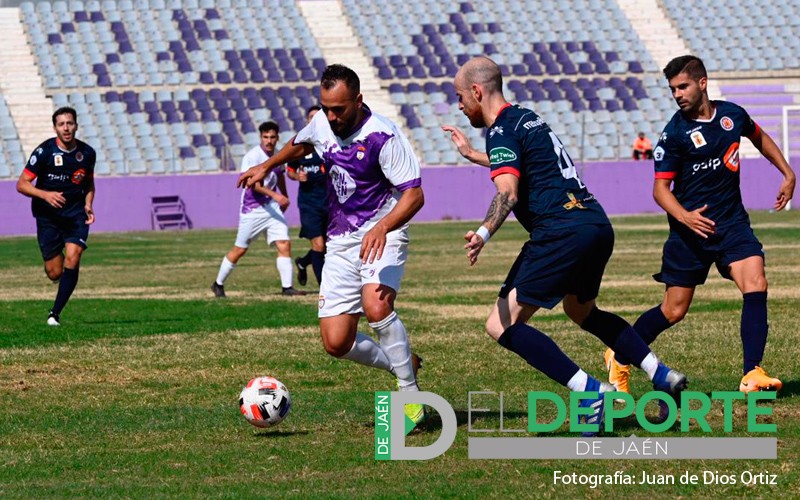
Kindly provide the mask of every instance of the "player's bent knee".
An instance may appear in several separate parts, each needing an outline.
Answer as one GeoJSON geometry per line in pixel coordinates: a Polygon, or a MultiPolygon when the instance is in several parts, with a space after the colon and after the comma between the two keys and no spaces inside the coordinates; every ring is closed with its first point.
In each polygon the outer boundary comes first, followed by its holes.
{"type": "Polygon", "coordinates": [[[491,316],[486,322],[485,327],[485,331],[490,337],[496,341],[501,337],[505,330],[503,326],[500,322],[498,318],[491,316]]]}
{"type": "Polygon", "coordinates": [[[57,269],[45,269],[46,274],[49,279],[54,282],[59,280],[61,277],[63,273],[63,268],[59,268],[57,269]]]}
{"type": "Polygon", "coordinates": [[[667,308],[667,309],[663,311],[665,317],[671,325],[673,325],[683,320],[688,312],[688,307],[678,306],[667,308]]]}

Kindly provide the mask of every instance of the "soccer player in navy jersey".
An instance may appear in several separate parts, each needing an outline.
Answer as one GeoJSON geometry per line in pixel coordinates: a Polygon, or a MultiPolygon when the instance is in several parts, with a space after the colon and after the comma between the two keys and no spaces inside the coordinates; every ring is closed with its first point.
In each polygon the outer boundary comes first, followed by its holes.
{"type": "MultiPolygon", "coordinates": [[[[239,177],[238,186],[249,187],[262,180],[270,170],[284,163],[302,158],[316,150],[326,166],[329,215],[326,261],[322,274],[319,298],[320,331],[325,349],[330,355],[384,370],[394,375],[400,391],[419,391],[416,375],[419,358],[411,352],[408,334],[394,306],[404,272],[408,251],[408,223],[424,204],[419,162],[406,138],[393,122],[375,113],[363,102],[358,74],[346,66],[333,63],[322,74],[320,96],[321,111],[282,149],[266,161],[251,168],[239,177]],[[357,330],[362,314],[376,333],[379,341],[357,330]]],[[[404,413],[415,425],[423,422],[426,416],[423,404],[407,404],[404,413]]]]}
{"type": "MultiPolygon", "coordinates": [[[[743,346],[743,375],[739,388],[744,393],[756,390],[781,390],[781,381],[768,375],[760,366],[767,341],[767,284],[762,246],[754,234],[741,199],[739,145],[743,136],[748,138],[754,145],[784,176],[773,208],[781,211],[793,197],[796,179],[792,169],[773,140],[755,123],[744,109],[731,102],[710,100],[707,91],[707,72],[700,58],[688,55],[672,59],[663,70],[673,97],[680,108],[665,127],[654,150],[655,176],[653,195],[657,203],[667,212],[670,232],[664,247],[661,271],[653,277],[667,286],[662,303],[643,314],[633,326],[649,345],[662,332],[683,319],[691,304],[696,287],[704,283],[713,263],[723,277],[733,280],[743,295],[740,333],[743,346]]],[[[610,376],[621,388],[627,385],[629,358],[623,354],[607,351],[605,357],[610,376]]]]}
{"type": "MultiPolygon", "coordinates": [[[[289,163],[287,167],[287,174],[290,178],[299,182],[298,199],[298,208],[300,213],[301,223],[300,237],[310,239],[311,249],[302,257],[295,258],[295,262],[298,272],[298,282],[305,287],[307,280],[307,267],[311,265],[318,284],[321,284],[321,278],[325,252],[325,233],[328,222],[327,193],[325,167],[317,152],[313,151],[303,158],[289,163]]],[[[321,107],[314,105],[307,110],[307,122],[309,124],[321,107]]]]}
{"type": "Polygon", "coordinates": [[[31,155],[17,182],[16,188],[18,192],[32,199],[32,213],[36,220],[38,242],[48,278],[59,283],[58,291],[47,321],[49,326],[59,326],[61,313],[77,285],[81,256],[87,245],[89,226],[96,220],[92,206],[95,195],[95,186],[93,178],[96,158],[95,150],[75,137],[78,127],[76,111],[68,106],[56,110],[51,117],[56,136],[42,143],[31,155]]]}
{"type": "Polygon", "coordinates": [[[477,57],[467,62],[457,73],[454,83],[460,108],[475,128],[487,127],[486,154],[473,150],[459,129],[445,126],[459,150],[467,159],[490,168],[497,191],[481,227],[465,234],[467,256],[471,266],[475,264],[480,253],[511,211],[530,234],[500,290],[499,296],[486,324],[487,333],[502,346],[520,356],[532,366],[571,390],[598,393],[596,398],[582,400],[581,405],[595,409],[585,420],[591,424],[601,424],[603,412],[603,392],[614,391],[613,387],[594,379],[576,365],[547,335],[526,323],[542,307],[550,309],[561,302],[568,317],[609,346],[627,355],[648,374],[655,388],[675,396],[686,387],[687,377],[660,362],[629,324],[617,315],[599,309],[595,303],[606,264],[613,250],[614,231],[602,207],[582,182],[562,143],[544,120],[531,110],[508,103],[502,94],[502,77],[498,64],[486,57],[477,57]]]}

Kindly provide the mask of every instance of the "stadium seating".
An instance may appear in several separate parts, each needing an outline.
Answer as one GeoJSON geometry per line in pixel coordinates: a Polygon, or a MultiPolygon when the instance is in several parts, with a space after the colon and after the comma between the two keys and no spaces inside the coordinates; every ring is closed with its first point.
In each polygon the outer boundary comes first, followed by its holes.
{"type": "Polygon", "coordinates": [[[664,0],[665,9],[694,54],[703,59],[709,72],[779,71],[789,69],[800,69],[800,0],[777,0],[773,2],[752,2],[741,0],[694,0],[688,1],[664,0]],[[702,12],[704,15],[684,15],[688,12],[702,12]]]}
{"type": "MultiPolygon", "coordinates": [[[[278,0],[59,0],[52,2],[22,3],[19,11],[44,88],[56,106],[71,104],[79,111],[80,137],[97,148],[99,175],[161,174],[175,172],[206,172],[237,168],[241,156],[258,141],[257,124],[272,118],[281,126],[280,146],[304,123],[304,110],[318,100],[318,77],[327,64],[297,3],[278,0]]],[[[462,0],[450,2],[375,0],[343,0],[344,12],[383,89],[397,108],[423,164],[458,164],[464,162],[440,128],[444,124],[460,125],[477,147],[483,147],[482,131],[471,128],[459,110],[451,80],[461,63],[477,54],[488,54],[501,65],[507,98],[537,111],[556,131],[576,161],[629,158],[631,140],[640,130],[654,140],[675,108],[659,69],[615,0],[526,0],[491,3],[462,0]]],[[[800,0],[782,0],[754,5],[741,0],[680,3],[664,0],[667,14],[693,52],[704,58],[713,73],[796,74],[800,40],[800,0]],[[681,16],[688,8],[710,13],[706,16],[681,16]]],[[[769,134],[780,138],[780,106],[795,101],[798,89],[724,85],[723,94],[746,106],[769,134]]],[[[1,159],[0,178],[17,176],[26,159],[11,114],[0,100],[1,159]]],[[[798,126],[793,124],[789,139],[798,142],[798,126]]]]}
{"type": "Polygon", "coordinates": [[[13,119],[10,113],[4,96],[0,95],[0,178],[13,177],[18,177],[25,165],[26,160],[13,119]]]}

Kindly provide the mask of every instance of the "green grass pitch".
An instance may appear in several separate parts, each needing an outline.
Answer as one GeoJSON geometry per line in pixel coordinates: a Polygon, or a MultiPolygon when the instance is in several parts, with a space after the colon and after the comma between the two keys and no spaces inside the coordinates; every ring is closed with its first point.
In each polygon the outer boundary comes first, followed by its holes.
{"type": "MultiPolygon", "coordinates": [[[[482,328],[501,281],[527,235],[510,220],[484,251],[476,268],[467,266],[462,235],[476,223],[412,224],[410,255],[397,309],[410,332],[413,349],[426,358],[420,381],[422,388],[445,397],[460,416],[456,441],[446,454],[427,462],[378,462],[373,459],[373,391],[394,389],[394,380],[386,373],[329,357],[323,350],[316,325],[317,296],[282,298],[272,249],[256,243],[226,284],[229,299],[216,301],[208,290],[223,256],[233,242],[234,230],[91,235],[76,293],[64,311],[60,329],[44,324],[57,288],[45,278],[34,237],[0,239],[0,497],[310,497],[632,497],[800,497],[800,336],[798,273],[800,269],[800,213],[752,214],[757,235],[765,245],[770,293],[770,336],[764,364],[769,373],[784,380],[784,390],[771,405],[778,438],[778,460],[511,460],[483,461],[467,459],[467,391],[504,391],[506,428],[525,428],[528,390],[553,391],[566,396],[566,391],[490,340],[482,328]],[[767,472],[778,475],[778,485],[568,486],[553,483],[553,470],[579,474],[623,472],[657,474],[767,472]],[[265,373],[280,378],[293,394],[293,408],[285,422],[261,431],[245,423],[237,408],[238,394],[246,380],[265,373]]],[[[684,321],[658,339],[653,347],[660,357],[689,376],[691,391],[736,390],[741,373],[740,292],[713,270],[706,285],[698,288],[693,307],[684,321]]],[[[598,303],[630,320],[661,301],[663,288],[649,277],[659,268],[661,247],[667,231],[664,216],[614,217],[617,240],[598,303]]],[[[603,377],[601,342],[570,323],[559,308],[536,315],[532,321],[592,375],[603,377]]],[[[408,437],[409,445],[425,445],[439,436],[434,417],[432,427],[408,437]]],[[[634,373],[632,391],[640,395],[650,388],[642,373],[634,373]]],[[[749,437],[740,407],[731,436],[749,437]]],[[[722,405],[714,404],[709,422],[721,430],[722,405]]],[[[623,425],[616,436],[649,434],[631,425],[623,425]]],[[[293,240],[295,257],[308,250],[307,240],[293,240]]],[[[492,414],[474,423],[487,429],[495,426],[492,414]]],[[[688,436],[703,436],[695,426],[688,436]]],[[[565,427],[555,435],[570,436],[565,427]]]]}

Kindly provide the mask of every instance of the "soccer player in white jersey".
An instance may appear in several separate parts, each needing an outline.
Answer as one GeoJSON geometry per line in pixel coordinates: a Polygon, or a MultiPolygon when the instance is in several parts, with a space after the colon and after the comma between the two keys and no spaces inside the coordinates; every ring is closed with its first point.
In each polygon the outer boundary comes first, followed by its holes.
{"type": "MultiPolygon", "coordinates": [[[[264,179],[270,170],[289,161],[300,159],[316,150],[328,170],[327,186],[330,219],[327,231],[328,242],[319,300],[320,329],[325,350],[331,355],[389,371],[396,376],[400,390],[419,390],[416,379],[417,357],[412,354],[406,330],[393,307],[404,271],[409,238],[407,223],[423,205],[420,166],[408,141],[395,124],[370,110],[363,102],[358,74],[344,66],[335,64],[327,67],[322,76],[320,96],[321,111],[286,146],[265,162],[250,169],[239,177],[239,186],[252,186],[264,179]],[[356,329],[362,313],[377,334],[379,343],[356,329]]],[[[405,414],[417,425],[426,418],[423,404],[406,405],[405,414]]]]}
{"type": "MultiPolygon", "coordinates": [[[[289,205],[289,201],[284,184],[282,188],[283,193],[278,192],[278,175],[273,171],[265,178],[242,192],[238,233],[233,247],[223,259],[216,279],[211,286],[211,290],[217,298],[225,298],[224,283],[248,249],[250,242],[265,232],[267,244],[276,246],[278,254],[276,262],[282,285],[282,294],[288,296],[304,295],[306,293],[293,288],[293,266],[291,256],[291,245],[287,223],[283,213],[289,205]]],[[[279,128],[275,122],[263,122],[259,127],[260,145],[249,150],[242,159],[241,170],[246,172],[250,167],[260,164],[272,156],[277,145],[279,128]]]]}

